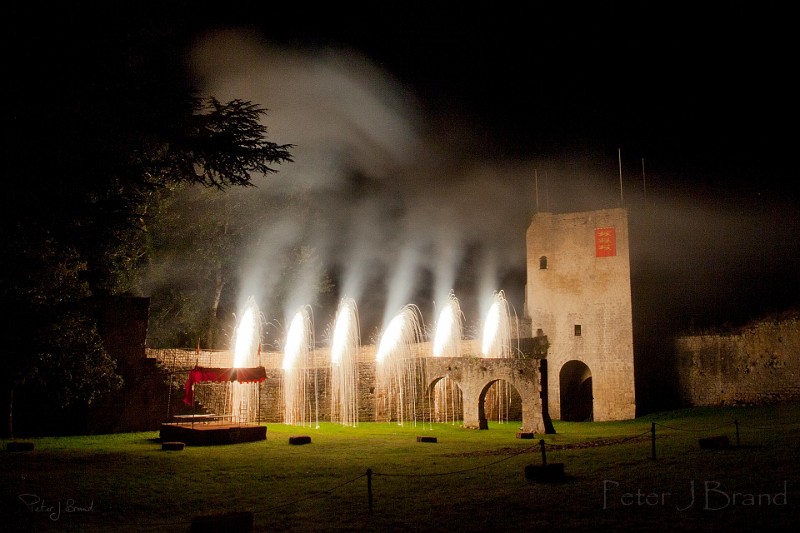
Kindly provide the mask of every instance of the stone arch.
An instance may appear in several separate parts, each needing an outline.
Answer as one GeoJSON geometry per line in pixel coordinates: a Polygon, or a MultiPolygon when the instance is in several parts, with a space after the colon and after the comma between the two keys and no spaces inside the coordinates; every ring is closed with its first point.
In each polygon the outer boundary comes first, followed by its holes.
{"type": "Polygon", "coordinates": [[[435,422],[445,422],[457,420],[463,420],[463,394],[459,383],[455,380],[446,375],[434,378],[428,386],[426,393],[430,410],[430,415],[429,419],[435,422]]]}
{"type": "Polygon", "coordinates": [[[593,421],[593,387],[591,370],[583,361],[572,360],[566,362],[561,368],[559,375],[560,403],[560,420],[565,421],[593,421]]]}
{"type": "Polygon", "coordinates": [[[509,401],[510,405],[509,410],[513,411],[513,415],[509,416],[509,419],[516,419],[522,417],[521,395],[514,385],[508,381],[502,378],[497,378],[491,380],[484,385],[478,397],[478,409],[479,427],[482,429],[488,429],[489,413],[491,411],[492,419],[495,419],[497,407],[493,406],[487,406],[487,400],[489,400],[490,392],[494,393],[492,400],[497,401],[509,401]],[[496,396],[499,392],[500,396],[496,396]]]}
{"type": "Polygon", "coordinates": [[[523,431],[544,433],[545,429],[543,418],[540,373],[540,361],[536,359],[456,357],[425,358],[426,378],[425,391],[432,391],[432,384],[446,376],[455,382],[461,390],[463,401],[463,427],[473,429],[487,429],[485,413],[483,409],[483,396],[490,385],[499,379],[506,381],[515,389],[521,400],[522,426],[523,431]]]}

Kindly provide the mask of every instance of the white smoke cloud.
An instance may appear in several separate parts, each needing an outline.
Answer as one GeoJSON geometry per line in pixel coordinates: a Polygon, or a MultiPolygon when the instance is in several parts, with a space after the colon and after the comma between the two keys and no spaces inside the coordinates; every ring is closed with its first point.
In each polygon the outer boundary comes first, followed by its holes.
{"type": "MultiPolygon", "coordinates": [[[[382,315],[372,320],[385,320],[416,296],[419,284],[433,277],[430,298],[446,299],[448,291],[457,283],[466,254],[477,251],[494,259],[489,264],[524,270],[524,232],[533,209],[532,164],[499,166],[475,160],[468,133],[440,130],[421,112],[414,94],[360,54],[347,50],[293,50],[264,44],[248,33],[227,31],[210,34],[197,43],[193,62],[204,83],[203,91],[222,100],[237,98],[253,101],[268,110],[265,122],[270,141],[293,144],[294,163],[282,165],[277,175],[258,181],[259,188],[251,194],[278,195],[301,189],[312,206],[292,221],[303,228],[302,232],[284,219],[263,230],[273,241],[282,230],[281,242],[314,245],[323,267],[338,269],[342,295],[359,301],[360,313],[371,312],[382,315]],[[365,311],[363,301],[371,298],[376,308],[365,311]],[[382,292],[380,299],[366,293],[372,291],[382,292]],[[383,301],[383,309],[378,309],[377,300],[383,301]]],[[[254,246],[251,257],[241,258],[254,274],[264,269],[269,256],[254,246]]],[[[481,272],[482,289],[498,283],[499,272],[481,272]]],[[[309,280],[296,280],[305,286],[315,285],[309,280]]],[[[320,269],[308,269],[311,276],[319,275],[320,269]]],[[[242,287],[246,293],[256,288],[242,287]]]]}
{"type": "MultiPolygon", "coordinates": [[[[414,93],[361,54],[346,49],[290,49],[265,43],[252,33],[227,31],[208,34],[197,43],[192,63],[203,81],[203,91],[223,101],[238,98],[254,102],[268,110],[265,120],[270,141],[293,144],[294,163],[282,165],[276,175],[260,178],[247,194],[263,196],[264,205],[290,193],[302,197],[303,211],[284,212],[258,231],[249,257],[241,257],[244,273],[243,298],[255,293],[265,301],[283,273],[270,269],[270,262],[293,246],[304,245],[314,250],[314,263],[292,276],[296,288],[288,298],[291,314],[303,298],[311,298],[321,271],[337,272],[339,296],[353,298],[357,303],[362,327],[383,323],[408,303],[424,306],[446,301],[448,291],[458,285],[467,323],[478,323],[496,291],[502,290],[517,313],[522,315],[525,263],[525,232],[534,211],[566,212],[616,207],[624,202],[642,201],[642,186],[627,173],[621,192],[616,153],[565,153],[536,160],[489,159],[481,148],[492,133],[471,128],[461,117],[431,115],[421,107],[414,93]],[[508,279],[515,279],[516,286],[501,286],[508,279]]],[[[665,252],[665,246],[700,264],[709,259],[704,250],[720,254],[743,249],[734,241],[743,235],[742,225],[714,208],[701,214],[694,203],[662,193],[657,201],[658,177],[649,184],[651,197],[649,208],[653,218],[676,225],[670,230],[663,224],[631,254],[654,277],[686,266],[665,252]],[[740,229],[725,233],[724,227],[740,229]]],[[[700,272],[696,268],[680,279],[686,281],[700,272]]],[[[329,316],[316,315],[316,320],[332,320],[336,305],[329,316]]]]}

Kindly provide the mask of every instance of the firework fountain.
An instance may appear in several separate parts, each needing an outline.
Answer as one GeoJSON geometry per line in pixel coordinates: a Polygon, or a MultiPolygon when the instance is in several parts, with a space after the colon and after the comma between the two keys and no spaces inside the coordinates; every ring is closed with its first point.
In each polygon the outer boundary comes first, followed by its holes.
{"type": "MultiPolygon", "coordinates": [[[[495,294],[484,323],[482,341],[482,356],[489,358],[508,358],[513,356],[511,343],[512,333],[509,305],[502,290],[495,294]]],[[[488,419],[492,412],[501,424],[508,420],[508,414],[511,398],[511,389],[508,383],[497,382],[487,391],[485,402],[488,419]]]]}
{"type": "Polygon", "coordinates": [[[358,421],[357,364],[360,347],[360,338],[359,325],[356,305],[353,299],[346,298],[341,301],[337,311],[331,346],[331,421],[337,421],[344,425],[357,426],[358,421]]]}
{"type": "MultiPolygon", "coordinates": [[[[243,368],[260,366],[261,328],[261,314],[253,296],[248,299],[235,331],[234,358],[234,368],[243,368]]],[[[258,411],[258,383],[246,383],[232,382],[229,388],[228,402],[233,419],[242,422],[256,420],[258,411]]]]}
{"type": "Polygon", "coordinates": [[[463,316],[461,311],[459,301],[451,290],[447,301],[438,316],[433,347],[433,357],[461,357],[462,328],[462,320],[463,316]]]}
{"type": "Polygon", "coordinates": [[[419,310],[416,306],[408,303],[389,323],[381,337],[376,356],[377,368],[377,382],[383,393],[378,395],[380,403],[377,407],[378,413],[383,413],[388,420],[395,421],[400,425],[410,421],[417,422],[417,385],[420,380],[420,370],[417,361],[419,343],[422,339],[422,323],[419,310]]]}
{"type": "MultiPolygon", "coordinates": [[[[396,422],[400,425],[430,417],[430,422],[454,422],[464,417],[461,390],[446,377],[438,381],[429,396],[422,386],[425,382],[425,357],[462,357],[464,348],[463,315],[457,296],[451,290],[444,304],[440,307],[430,344],[423,342],[426,337],[419,308],[412,304],[406,305],[391,319],[381,335],[376,352],[376,401],[375,410],[377,418],[396,422]],[[425,401],[431,404],[424,408],[425,401]]],[[[325,373],[316,358],[310,306],[303,306],[296,311],[286,332],[282,365],[283,373],[282,393],[285,424],[319,426],[319,371],[325,373]]],[[[330,400],[330,421],[350,426],[358,426],[358,363],[361,347],[359,319],[355,300],[345,297],[340,303],[331,329],[328,391],[330,400]]],[[[480,356],[488,358],[514,358],[512,346],[512,316],[503,291],[495,293],[484,319],[480,341],[480,356]]],[[[242,313],[235,332],[234,368],[261,366],[261,314],[251,296],[242,313]]],[[[258,384],[237,382],[230,385],[226,408],[239,422],[256,419],[258,404],[258,384]]],[[[508,383],[500,381],[491,386],[484,399],[487,418],[507,422],[512,392],[508,383]]]]}
{"type": "Polygon", "coordinates": [[[309,425],[313,422],[318,426],[318,413],[316,381],[312,382],[310,373],[313,372],[316,379],[316,366],[312,362],[314,342],[310,311],[308,306],[303,306],[295,313],[286,336],[282,368],[284,372],[283,392],[284,408],[284,423],[294,425],[309,425]],[[309,390],[314,386],[313,403],[309,398],[309,390]]]}
{"type": "MultiPolygon", "coordinates": [[[[445,304],[439,313],[434,336],[432,356],[437,357],[460,357],[462,353],[462,314],[459,302],[452,290],[445,304]]],[[[436,383],[433,393],[433,412],[432,419],[437,422],[454,422],[464,414],[460,390],[446,377],[436,383]]]]}
{"type": "Polygon", "coordinates": [[[511,348],[511,342],[512,332],[509,305],[506,299],[503,290],[495,294],[484,323],[482,339],[482,356],[490,358],[504,358],[511,357],[512,353],[511,348]]]}

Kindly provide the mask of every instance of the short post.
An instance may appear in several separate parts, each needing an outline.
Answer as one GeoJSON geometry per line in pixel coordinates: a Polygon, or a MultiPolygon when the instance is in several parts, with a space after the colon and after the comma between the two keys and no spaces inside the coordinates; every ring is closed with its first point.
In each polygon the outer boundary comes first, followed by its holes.
{"type": "Polygon", "coordinates": [[[546,456],[546,444],[544,439],[540,439],[539,444],[541,451],[542,461],[542,465],[527,465],[525,468],[525,478],[529,481],[534,481],[547,483],[552,482],[558,482],[564,480],[564,463],[554,463],[548,464],[546,456]]]}
{"type": "Polygon", "coordinates": [[[656,460],[656,426],[655,422],[651,422],[651,436],[652,434],[651,442],[652,456],[652,460],[656,460]]]}
{"type": "Polygon", "coordinates": [[[735,419],[734,422],[736,429],[736,446],[739,447],[740,445],[740,438],[739,425],[738,420],[735,419]]]}
{"type": "Polygon", "coordinates": [[[368,509],[371,514],[373,506],[372,495],[372,471],[369,467],[366,472],[367,478],[368,500],[368,509]]]}

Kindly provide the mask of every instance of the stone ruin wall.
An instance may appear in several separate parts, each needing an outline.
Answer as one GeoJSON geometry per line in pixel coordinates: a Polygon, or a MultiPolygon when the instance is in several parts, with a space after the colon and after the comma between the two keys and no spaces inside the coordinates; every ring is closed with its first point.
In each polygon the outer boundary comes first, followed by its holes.
{"type": "MultiPolygon", "coordinates": [[[[192,411],[182,401],[188,370],[195,367],[225,368],[233,365],[233,354],[229,351],[219,351],[175,349],[147,349],[147,358],[156,360],[165,373],[172,375],[173,386],[170,406],[172,414],[182,414],[192,411]]],[[[378,387],[375,358],[377,347],[373,345],[360,346],[357,365],[357,408],[359,421],[389,421],[392,417],[387,414],[385,406],[389,401],[385,392],[378,387]]],[[[303,410],[302,424],[331,420],[331,371],[328,363],[330,355],[327,348],[315,349],[304,374],[305,385],[309,398],[303,410]]],[[[258,388],[258,414],[261,421],[268,423],[280,423],[284,421],[283,372],[281,368],[282,354],[277,352],[268,352],[260,354],[261,363],[266,369],[267,378],[258,388]]],[[[224,412],[228,386],[224,383],[201,383],[195,385],[195,397],[199,403],[201,412],[224,412]]],[[[419,394],[414,409],[417,420],[430,420],[432,408],[427,402],[424,394],[419,394]]],[[[512,392],[508,415],[509,420],[521,419],[521,400],[518,394],[512,392]]],[[[462,356],[474,359],[478,344],[476,340],[463,340],[462,345],[462,356]]],[[[431,342],[415,344],[412,355],[423,358],[431,352],[431,342]]],[[[416,385],[418,391],[424,391],[423,372],[420,368],[416,385]]],[[[491,421],[498,415],[487,405],[487,415],[491,421]]],[[[522,339],[519,350],[528,351],[529,346],[522,339]]],[[[460,418],[463,414],[450,412],[446,416],[460,418]]]]}
{"type": "Polygon", "coordinates": [[[763,405],[800,400],[800,317],[781,320],[761,321],[734,334],[724,335],[701,335],[678,337],[675,342],[677,371],[681,400],[688,406],[747,405],[763,405]]]}
{"type": "MultiPolygon", "coordinates": [[[[680,400],[685,406],[761,405],[795,401],[800,401],[800,317],[779,320],[763,320],[735,334],[710,334],[678,337],[675,341],[676,367],[680,400]]],[[[194,366],[225,367],[232,365],[232,354],[226,351],[216,352],[185,350],[155,350],[147,349],[148,359],[157,359],[163,372],[169,374],[173,370],[172,412],[186,412],[186,406],[182,406],[183,384],[186,378],[186,371],[194,366]]],[[[263,422],[276,423],[283,421],[282,372],[280,368],[281,354],[274,352],[262,353],[262,363],[267,369],[267,379],[260,388],[260,414],[263,422]]],[[[376,420],[376,407],[381,400],[376,396],[375,345],[361,346],[358,367],[358,419],[362,421],[376,420]]],[[[319,363],[317,376],[319,419],[325,421],[330,419],[329,371],[324,363],[329,354],[324,350],[317,350],[315,354],[319,363]]],[[[474,352],[474,341],[466,341],[464,353],[467,357],[474,352]]],[[[418,349],[422,352],[430,347],[423,343],[418,349]]],[[[424,405],[420,405],[421,412],[428,414],[424,405]]],[[[159,407],[160,412],[166,414],[168,409],[159,407]]]]}

